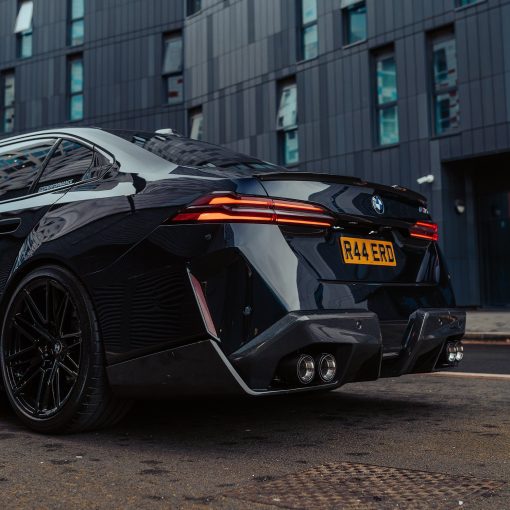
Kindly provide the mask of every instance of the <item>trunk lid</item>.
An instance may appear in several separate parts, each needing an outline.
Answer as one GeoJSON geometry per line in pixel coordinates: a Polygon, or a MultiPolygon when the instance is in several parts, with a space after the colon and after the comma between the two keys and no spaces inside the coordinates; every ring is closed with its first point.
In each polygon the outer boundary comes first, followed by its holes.
{"type": "Polygon", "coordinates": [[[436,242],[411,236],[411,228],[418,222],[431,222],[425,197],[412,191],[366,182],[355,178],[316,174],[291,173],[257,175],[259,181],[271,197],[313,202],[329,209],[338,219],[337,225],[326,231],[282,227],[283,235],[299,260],[301,278],[319,281],[319,289],[314,291],[319,307],[326,309],[339,309],[351,307],[368,309],[376,313],[380,319],[386,346],[390,347],[394,340],[397,345],[410,314],[419,307],[444,306],[451,304],[451,296],[449,278],[436,242]],[[348,255],[341,246],[348,241],[354,252],[358,241],[361,254],[364,246],[370,252],[372,244],[380,256],[380,246],[392,247],[395,260],[393,265],[379,263],[369,264],[363,258],[347,261],[348,255]]]}
{"type": "Polygon", "coordinates": [[[322,205],[340,217],[352,216],[382,224],[388,219],[408,222],[412,223],[430,220],[425,197],[417,193],[401,187],[392,187],[363,181],[357,178],[324,174],[296,172],[287,172],[283,173],[265,173],[256,175],[269,196],[313,202],[322,205]]]}

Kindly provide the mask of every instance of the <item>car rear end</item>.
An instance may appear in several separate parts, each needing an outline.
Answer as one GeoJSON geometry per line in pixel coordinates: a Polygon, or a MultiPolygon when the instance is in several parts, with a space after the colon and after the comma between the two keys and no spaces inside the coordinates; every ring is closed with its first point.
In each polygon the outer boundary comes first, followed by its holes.
{"type": "Polygon", "coordinates": [[[447,270],[438,245],[438,227],[431,219],[424,197],[404,189],[381,186],[354,179],[312,174],[264,173],[255,177],[262,189],[257,195],[218,191],[201,197],[181,210],[171,221],[175,225],[200,225],[211,242],[204,254],[193,258],[190,265],[191,277],[205,318],[225,355],[249,387],[257,391],[271,391],[337,386],[345,383],[415,372],[427,372],[455,365],[462,357],[460,340],[464,331],[465,314],[456,308],[447,270]]]}
{"type": "MultiPolygon", "coordinates": [[[[283,171],[278,167],[224,151],[215,146],[180,138],[157,136],[144,143],[152,152],[183,166],[174,169],[169,185],[174,193],[188,189],[195,197],[170,210],[165,222],[130,254],[162,248],[176,268],[184,268],[201,318],[204,341],[202,347],[182,345],[175,357],[175,368],[184,387],[192,377],[198,386],[212,388],[210,372],[218,383],[220,369],[229,389],[255,394],[334,388],[346,383],[419,372],[427,372],[455,365],[462,357],[460,340],[464,334],[465,312],[456,309],[449,275],[438,245],[438,229],[430,217],[424,197],[408,190],[364,182],[355,178],[283,171]],[[183,176],[182,184],[174,179],[183,176]]],[[[170,368],[154,357],[154,389],[160,377],[167,378],[170,368]]],[[[157,183],[158,194],[164,193],[165,183],[157,183]]],[[[149,360],[143,359],[145,372],[149,360]]],[[[222,391],[229,391],[225,382],[222,391]]]]}

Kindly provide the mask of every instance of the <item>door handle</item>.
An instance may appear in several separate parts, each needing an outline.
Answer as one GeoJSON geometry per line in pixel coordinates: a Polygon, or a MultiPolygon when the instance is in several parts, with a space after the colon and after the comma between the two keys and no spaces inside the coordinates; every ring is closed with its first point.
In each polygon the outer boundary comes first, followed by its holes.
{"type": "Polygon", "coordinates": [[[7,219],[0,219],[0,235],[5,234],[14,233],[19,227],[21,223],[21,218],[11,218],[7,219]]]}

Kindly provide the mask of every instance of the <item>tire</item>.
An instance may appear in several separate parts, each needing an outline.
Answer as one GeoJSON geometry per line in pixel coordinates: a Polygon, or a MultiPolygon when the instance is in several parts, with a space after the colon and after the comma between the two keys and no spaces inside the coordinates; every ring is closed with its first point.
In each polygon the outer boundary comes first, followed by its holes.
{"type": "Polygon", "coordinates": [[[7,396],[12,407],[23,423],[37,432],[51,434],[78,432],[111,426],[120,420],[130,408],[130,401],[116,399],[112,394],[106,376],[104,351],[100,336],[98,324],[91,301],[85,289],[69,271],[56,266],[45,266],[31,272],[23,278],[10,298],[5,311],[0,342],[0,356],[1,372],[7,396]]]}

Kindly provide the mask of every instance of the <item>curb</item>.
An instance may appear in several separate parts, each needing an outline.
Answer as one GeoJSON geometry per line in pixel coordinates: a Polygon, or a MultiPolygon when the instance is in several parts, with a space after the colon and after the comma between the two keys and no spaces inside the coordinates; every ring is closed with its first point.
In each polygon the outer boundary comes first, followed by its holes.
{"type": "Polygon", "coordinates": [[[466,340],[488,341],[502,343],[510,343],[510,333],[501,333],[479,332],[470,332],[465,334],[463,338],[466,340]]]}

